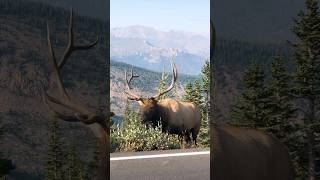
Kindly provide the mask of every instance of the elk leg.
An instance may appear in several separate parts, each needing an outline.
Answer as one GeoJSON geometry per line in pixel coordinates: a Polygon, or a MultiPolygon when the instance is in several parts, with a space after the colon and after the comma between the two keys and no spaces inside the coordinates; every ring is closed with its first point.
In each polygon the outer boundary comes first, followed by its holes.
{"type": "Polygon", "coordinates": [[[183,139],[183,134],[179,134],[178,137],[180,143],[180,147],[183,148],[184,148],[183,139]]]}
{"type": "Polygon", "coordinates": [[[193,127],[191,130],[192,135],[192,139],[193,141],[195,146],[197,146],[197,140],[196,142],[197,137],[197,133],[193,127]]]}
{"type": "Polygon", "coordinates": [[[189,148],[191,140],[190,136],[190,132],[186,130],[186,132],[184,134],[184,140],[189,148]]]}

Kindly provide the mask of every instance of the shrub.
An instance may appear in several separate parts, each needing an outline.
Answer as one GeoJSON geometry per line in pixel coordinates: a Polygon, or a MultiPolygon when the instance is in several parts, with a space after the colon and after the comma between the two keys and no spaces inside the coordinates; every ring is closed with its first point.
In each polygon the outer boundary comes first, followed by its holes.
{"type": "Polygon", "coordinates": [[[134,113],[131,113],[130,117],[127,122],[120,124],[111,126],[111,151],[139,151],[158,150],[162,150],[175,149],[180,148],[180,143],[178,139],[177,135],[170,135],[166,133],[162,133],[161,124],[155,128],[147,127],[146,125],[142,125],[139,121],[138,115],[134,113]]]}

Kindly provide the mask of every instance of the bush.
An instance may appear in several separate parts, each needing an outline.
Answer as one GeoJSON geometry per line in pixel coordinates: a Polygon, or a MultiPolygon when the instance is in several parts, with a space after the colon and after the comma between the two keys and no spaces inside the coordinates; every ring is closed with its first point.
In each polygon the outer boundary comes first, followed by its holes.
{"type": "Polygon", "coordinates": [[[175,149],[180,148],[180,143],[177,135],[170,135],[166,133],[162,133],[161,124],[155,128],[150,128],[145,125],[142,125],[139,121],[138,115],[132,112],[129,119],[128,117],[128,121],[124,122],[120,125],[113,125],[111,128],[111,152],[118,151],[139,151],[158,150],[162,150],[175,149]]]}

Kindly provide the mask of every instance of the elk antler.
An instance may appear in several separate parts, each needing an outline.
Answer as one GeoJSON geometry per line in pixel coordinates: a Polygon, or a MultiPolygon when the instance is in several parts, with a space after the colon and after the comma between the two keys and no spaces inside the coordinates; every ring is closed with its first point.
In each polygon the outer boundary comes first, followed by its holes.
{"type": "Polygon", "coordinates": [[[139,75],[133,75],[133,68],[131,68],[131,74],[129,80],[127,78],[127,71],[125,71],[125,82],[126,80],[125,84],[126,82],[127,91],[125,91],[125,92],[128,96],[129,94],[128,99],[132,100],[136,100],[137,101],[141,99],[141,97],[140,97],[132,92],[131,93],[130,87],[131,86],[129,86],[132,79],[136,77],[139,77],[139,75]]]}
{"type": "Polygon", "coordinates": [[[52,96],[45,92],[44,97],[45,102],[49,109],[54,115],[56,117],[62,120],[72,122],[81,122],[87,124],[99,123],[107,132],[107,127],[105,123],[105,116],[95,113],[80,105],[73,103],[70,98],[62,82],[61,77],[60,71],[72,53],[78,50],[87,50],[95,46],[98,42],[98,38],[93,42],[86,45],[75,45],[74,41],[73,22],[73,13],[71,8],[69,31],[69,40],[68,45],[63,55],[59,64],[57,62],[50,38],[50,30],[48,22],[47,25],[47,37],[49,52],[50,61],[53,67],[53,76],[56,78],[60,94],[64,97],[58,98],[52,96]],[[54,104],[59,105],[70,110],[74,112],[74,115],[66,115],[53,109],[50,104],[54,104]]]}
{"type": "Polygon", "coordinates": [[[172,67],[173,65],[172,72],[172,81],[170,85],[167,89],[163,91],[158,93],[158,95],[154,96],[152,96],[152,98],[157,99],[159,99],[159,97],[170,91],[174,86],[177,78],[177,72],[175,64],[173,62],[172,67]]]}
{"type": "Polygon", "coordinates": [[[97,37],[95,41],[86,45],[75,45],[74,43],[74,39],[73,22],[73,10],[71,9],[70,19],[69,30],[69,41],[67,47],[59,64],[59,68],[61,69],[63,67],[67,60],[74,51],[81,50],[86,50],[91,48],[95,46],[98,42],[99,38],[97,37]]]}

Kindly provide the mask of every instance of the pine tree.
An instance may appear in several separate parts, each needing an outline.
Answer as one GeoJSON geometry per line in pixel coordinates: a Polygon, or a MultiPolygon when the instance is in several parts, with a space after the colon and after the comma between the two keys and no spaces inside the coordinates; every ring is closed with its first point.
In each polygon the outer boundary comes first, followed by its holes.
{"type": "Polygon", "coordinates": [[[293,117],[294,110],[289,94],[290,90],[289,85],[289,81],[290,77],[285,67],[283,59],[279,55],[273,58],[271,66],[271,80],[270,84],[268,88],[269,97],[270,113],[267,120],[266,124],[267,130],[273,134],[278,138],[285,142],[289,142],[289,139],[285,140],[287,138],[287,134],[291,134],[293,132],[292,125],[289,119],[293,117]]]}
{"type": "Polygon", "coordinates": [[[209,91],[210,85],[209,87],[210,79],[210,65],[208,60],[206,60],[204,66],[203,66],[201,71],[202,87],[203,91],[205,94],[205,108],[206,106],[205,111],[206,109],[205,113],[207,118],[206,118],[209,123],[209,110],[208,112],[210,103],[209,100],[209,91]]]}
{"type": "Polygon", "coordinates": [[[209,87],[210,79],[210,64],[208,60],[206,60],[204,65],[202,68],[201,72],[202,88],[202,92],[205,94],[202,107],[203,109],[202,117],[201,126],[199,134],[199,143],[204,146],[207,147],[208,147],[210,142],[209,129],[209,108],[210,104],[209,99],[210,92],[209,91],[210,85],[209,87]]]}
{"type": "Polygon", "coordinates": [[[77,161],[76,163],[77,159],[77,155],[76,154],[74,144],[70,149],[68,153],[68,160],[67,175],[67,179],[70,180],[74,180],[78,178],[76,178],[78,175],[78,171],[76,167],[77,161]]]}
{"type": "MultiPolygon", "coordinates": [[[[4,158],[3,157],[3,156],[0,151],[0,179],[4,178],[8,173],[9,175],[9,172],[15,168],[15,167],[12,162],[11,160],[4,158]]],[[[4,129],[2,125],[2,118],[0,115],[0,144],[2,143],[1,140],[3,137],[4,133],[4,129]]]]}
{"type": "Polygon", "coordinates": [[[184,100],[182,101],[192,102],[194,97],[193,85],[194,84],[190,81],[186,83],[184,90],[185,92],[182,98],[184,100]]]}
{"type": "Polygon", "coordinates": [[[203,94],[204,94],[202,81],[201,80],[203,79],[199,79],[192,83],[193,82],[188,82],[185,86],[185,93],[183,96],[183,100],[185,101],[194,103],[199,109],[201,114],[201,122],[200,131],[198,135],[198,141],[201,146],[203,146],[207,147],[209,144],[209,131],[208,122],[206,116],[207,109],[206,104],[205,98],[203,94]]]}
{"type": "Polygon", "coordinates": [[[205,112],[205,105],[204,98],[202,92],[203,92],[202,88],[202,84],[201,84],[200,80],[196,80],[193,85],[192,101],[200,110],[203,115],[205,112]]]}
{"type": "Polygon", "coordinates": [[[70,180],[82,180],[86,179],[86,173],[85,169],[84,164],[79,157],[76,151],[76,149],[74,145],[72,145],[68,153],[68,160],[67,175],[67,179],[70,180]]]}
{"type": "Polygon", "coordinates": [[[206,93],[207,92],[209,91],[210,75],[210,64],[208,60],[206,60],[204,66],[202,68],[201,73],[201,77],[203,85],[203,89],[206,93]]]}
{"type": "Polygon", "coordinates": [[[48,150],[46,166],[45,177],[46,180],[59,180],[63,179],[63,170],[64,158],[64,154],[62,150],[62,145],[60,139],[60,127],[59,127],[57,119],[54,118],[51,125],[50,130],[49,146],[48,150]]]}
{"type": "Polygon", "coordinates": [[[291,158],[295,168],[295,172],[301,172],[301,167],[299,164],[299,160],[300,158],[298,152],[305,148],[299,140],[300,138],[299,129],[297,123],[293,118],[295,113],[295,108],[294,108],[292,99],[289,94],[290,94],[291,89],[289,86],[290,80],[290,76],[285,67],[282,57],[277,56],[273,58],[271,66],[271,81],[268,88],[268,92],[270,93],[269,100],[270,108],[270,112],[267,119],[266,128],[267,131],[272,134],[276,137],[288,147],[291,158]]]}
{"type": "Polygon", "coordinates": [[[266,122],[266,116],[268,113],[268,104],[267,99],[268,95],[265,89],[264,81],[265,77],[264,72],[260,66],[255,62],[257,61],[252,61],[249,65],[243,76],[244,88],[241,93],[240,98],[236,105],[234,106],[232,116],[235,124],[258,128],[264,126],[266,122]]]}
{"type": "Polygon", "coordinates": [[[199,81],[201,80],[196,80],[194,84],[194,88],[193,90],[194,94],[192,102],[198,107],[201,113],[201,121],[200,130],[198,136],[198,141],[201,146],[208,147],[209,145],[209,128],[207,118],[207,106],[206,100],[204,96],[203,89],[203,84],[199,81]]]}
{"type": "Polygon", "coordinates": [[[96,143],[93,159],[89,164],[89,171],[90,179],[95,179],[98,175],[98,169],[100,161],[99,156],[99,144],[97,141],[96,143]]]}
{"type": "Polygon", "coordinates": [[[316,135],[317,137],[316,129],[319,129],[319,120],[316,115],[317,115],[319,107],[320,79],[320,65],[319,61],[320,49],[320,21],[318,1],[316,0],[305,0],[306,10],[299,13],[294,25],[293,30],[298,39],[298,42],[292,44],[295,54],[297,68],[296,68],[294,94],[293,96],[298,98],[300,103],[298,108],[303,112],[303,128],[304,144],[307,150],[301,154],[301,165],[304,166],[308,174],[306,175],[301,174],[302,178],[312,180],[319,178],[320,171],[319,170],[320,166],[319,157],[320,150],[316,146],[316,135]]]}

